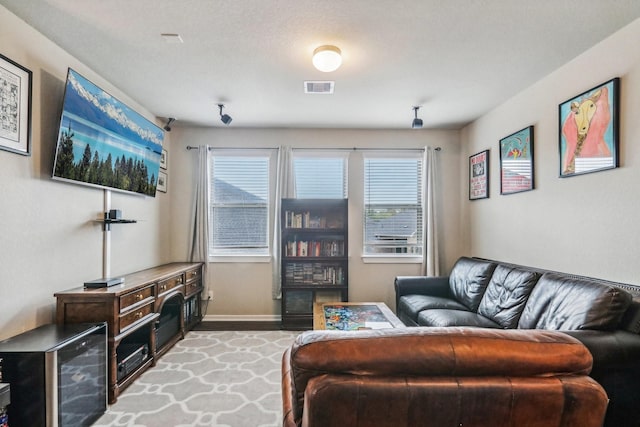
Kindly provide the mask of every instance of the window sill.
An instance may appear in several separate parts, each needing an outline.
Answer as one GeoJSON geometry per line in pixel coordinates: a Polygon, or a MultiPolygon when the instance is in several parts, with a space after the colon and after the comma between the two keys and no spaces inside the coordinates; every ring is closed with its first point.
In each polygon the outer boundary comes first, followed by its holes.
{"type": "Polygon", "coordinates": [[[272,257],[269,255],[241,255],[236,254],[232,255],[217,255],[209,257],[209,262],[214,263],[268,263],[272,261],[272,257]]]}
{"type": "Polygon", "coordinates": [[[393,256],[365,255],[367,256],[362,256],[362,261],[366,264],[370,263],[391,264],[420,264],[424,261],[422,256],[401,255],[393,256]]]}

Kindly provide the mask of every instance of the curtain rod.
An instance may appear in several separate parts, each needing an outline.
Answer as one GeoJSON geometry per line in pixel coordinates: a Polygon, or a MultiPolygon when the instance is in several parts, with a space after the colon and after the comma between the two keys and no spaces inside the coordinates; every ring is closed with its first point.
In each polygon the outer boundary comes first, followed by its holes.
{"type": "MultiPolygon", "coordinates": [[[[424,151],[424,149],[412,148],[360,148],[355,147],[351,148],[292,148],[292,150],[300,150],[321,151],[325,150],[330,151],[397,151],[401,150],[406,151],[424,151]]],[[[241,150],[252,149],[254,148],[240,147],[209,147],[209,149],[234,150],[241,150]]],[[[278,147],[255,147],[255,149],[278,149],[278,147]]],[[[188,150],[199,149],[199,146],[187,146],[186,149],[188,150]]],[[[441,147],[435,147],[434,150],[437,151],[441,151],[441,147]]]]}

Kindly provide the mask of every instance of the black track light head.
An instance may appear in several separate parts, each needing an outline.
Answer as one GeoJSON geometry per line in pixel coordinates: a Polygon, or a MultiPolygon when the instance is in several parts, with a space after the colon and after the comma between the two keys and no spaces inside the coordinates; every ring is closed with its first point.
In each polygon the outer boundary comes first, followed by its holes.
{"type": "Polygon", "coordinates": [[[423,127],[423,120],[418,118],[417,115],[418,109],[421,107],[417,106],[415,106],[413,107],[414,111],[414,119],[412,123],[412,128],[415,129],[419,129],[423,127]]]}
{"type": "Polygon", "coordinates": [[[223,114],[222,111],[223,107],[224,109],[224,104],[218,104],[220,115],[221,120],[225,125],[229,125],[231,123],[232,119],[232,117],[227,114],[223,114]]]}
{"type": "Polygon", "coordinates": [[[172,131],[171,130],[171,126],[170,125],[177,119],[173,118],[168,118],[167,123],[164,125],[163,129],[168,132],[172,131]]]}

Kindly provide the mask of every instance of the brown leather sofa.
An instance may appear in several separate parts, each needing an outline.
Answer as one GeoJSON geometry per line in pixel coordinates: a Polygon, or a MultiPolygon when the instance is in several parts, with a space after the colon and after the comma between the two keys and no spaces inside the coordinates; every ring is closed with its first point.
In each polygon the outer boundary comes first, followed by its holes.
{"type": "Polygon", "coordinates": [[[602,387],[588,376],[592,362],[591,354],[579,341],[565,334],[552,331],[525,331],[454,327],[450,328],[416,328],[358,331],[308,331],[301,334],[283,356],[282,367],[283,427],[460,427],[596,427],[602,425],[607,405],[607,397],[602,387]]]}
{"type": "Polygon", "coordinates": [[[606,427],[639,427],[640,421],[640,288],[632,285],[484,259],[461,257],[447,277],[397,277],[395,283],[397,316],[408,326],[454,327],[459,326],[471,326],[489,329],[554,330],[561,331],[580,340],[592,354],[593,366],[590,376],[603,386],[610,400],[605,421],[606,427]]]}

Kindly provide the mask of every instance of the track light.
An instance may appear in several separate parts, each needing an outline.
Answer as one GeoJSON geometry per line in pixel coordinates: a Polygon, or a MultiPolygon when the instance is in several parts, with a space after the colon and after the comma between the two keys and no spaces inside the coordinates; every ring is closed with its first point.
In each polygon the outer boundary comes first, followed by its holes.
{"type": "Polygon", "coordinates": [[[224,109],[224,104],[218,104],[218,105],[220,112],[220,116],[221,120],[225,125],[229,125],[231,123],[232,119],[232,117],[227,114],[223,114],[222,111],[223,107],[224,109]]]}
{"type": "Polygon", "coordinates": [[[423,124],[423,122],[421,118],[420,120],[417,116],[418,109],[421,108],[418,106],[413,106],[415,117],[412,123],[412,128],[414,129],[418,129],[422,128],[423,124]]]}
{"type": "Polygon", "coordinates": [[[165,124],[163,128],[165,131],[170,132],[171,130],[171,129],[170,125],[177,119],[173,118],[168,118],[168,120],[166,124],[165,124]]]}

